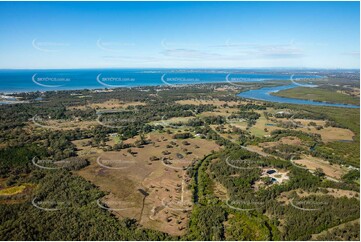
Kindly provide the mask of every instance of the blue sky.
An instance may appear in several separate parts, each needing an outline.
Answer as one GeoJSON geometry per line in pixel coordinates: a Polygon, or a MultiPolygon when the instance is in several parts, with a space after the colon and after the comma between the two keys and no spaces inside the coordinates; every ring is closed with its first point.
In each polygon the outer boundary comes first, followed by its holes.
{"type": "Polygon", "coordinates": [[[0,2],[0,68],[116,68],[140,67],[189,68],[242,68],[265,67],[334,68],[359,68],[360,62],[360,10],[359,2],[181,2],[158,2],[154,3],[136,2],[32,2],[0,2]]]}

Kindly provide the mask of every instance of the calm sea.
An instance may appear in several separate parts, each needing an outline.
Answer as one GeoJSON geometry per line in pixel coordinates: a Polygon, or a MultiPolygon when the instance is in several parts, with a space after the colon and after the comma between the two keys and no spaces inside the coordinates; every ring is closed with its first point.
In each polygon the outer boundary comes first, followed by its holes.
{"type": "MultiPolygon", "coordinates": [[[[273,73],[258,73],[250,71],[248,73],[220,70],[163,70],[151,69],[115,69],[99,70],[93,69],[89,70],[83,69],[81,70],[0,70],[0,93],[28,92],[35,91],[69,90],[110,88],[125,87],[146,86],[169,85],[169,86],[191,84],[212,83],[227,82],[231,83],[246,82],[258,82],[274,80],[290,80],[291,74],[273,73]]],[[[315,75],[295,75],[293,79],[316,78],[320,77],[315,75]]]]}

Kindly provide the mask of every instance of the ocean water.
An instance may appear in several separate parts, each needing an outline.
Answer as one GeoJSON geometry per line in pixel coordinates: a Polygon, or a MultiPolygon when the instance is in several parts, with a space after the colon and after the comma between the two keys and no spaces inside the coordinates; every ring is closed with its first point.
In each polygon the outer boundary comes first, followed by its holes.
{"type": "MultiPolygon", "coordinates": [[[[288,85],[290,80],[309,79],[320,78],[320,76],[314,75],[293,75],[285,73],[262,73],[250,70],[247,72],[219,70],[191,70],[169,69],[84,69],[80,70],[0,70],[0,92],[5,94],[12,93],[42,91],[96,89],[146,86],[178,86],[190,84],[219,83],[228,83],[237,86],[242,84],[242,82],[262,82],[276,80],[285,81],[286,85],[279,87],[264,88],[245,92],[239,94],[240,97],[275,102],[298,104],[322,106],[330,106],[354,108],[359,108],[359,106],[342,104],[338,104],[279,97],[271,95],[272,92],[298,87],[294,84],[288,85]]],[[[7,101],[2,101],[0,104],[7,104],[7,101]]]]}
{"type": "MultiPolygon", "coordinates": [[[[105,70],[97,69],[91,69],[87,70],[83,69],[81,70],[0,70],[0,93],[30,92],[37,91],[71,90],[84,89],[95,89],[124,87],[147,86],[167,85],[171,86],[176,85],[229,82],[229,83],[242,82],[257,82],[275,80],[290,80],[290,74],[237,73],[230,71],[218,70],[190,70],[140,69],[109,69],[105,70]]],[[[312,78],[316,78],[320,76],[295,75],[294,79],[312,78]]]]}

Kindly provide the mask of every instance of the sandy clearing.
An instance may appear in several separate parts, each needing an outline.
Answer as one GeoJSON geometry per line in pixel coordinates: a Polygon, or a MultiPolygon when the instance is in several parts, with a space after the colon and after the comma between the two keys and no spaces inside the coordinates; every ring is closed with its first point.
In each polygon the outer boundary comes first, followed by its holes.
{"type": "Polygon", "coordinates": [[[338,179],[339,179],[344,175],[346,171],[340,166],[336,164],[331,165],[330,163],[322,159],[310,156],[302,156],[301,159],[297,160],[293,160],[293,162],[297,165],[305,166],[306,168],[311,170],[314,171],[318,168],[322,169],[324,173],[328,176],[338,179]]]}
{"type": "Polygon", "coordinates": [[[113,213],[121,218],[126,217],[134,218],[138,220],[140,224],[147,228],[155,229],[175,235],[181,235],[185,233],[187,226],[189,213],[192,207],[191,198],[192,194],[188,187],[190,180],[183,169],[184,166],[191,165],[192,161],[199,159],[208,154],[213,150],[217,150],[221,148],[212,141],[201,139],[185,139],[191,144],[187,145],[180,140],[173,140],[171,134],[153,132],[147,135],[151,143],[144,146],[144,148],[131,148],[132,154],[127,151],[128,149],[117,152],[102,152],[98,155],[93,155],[91,159],[91,165],[77,172],[81,176],[98,186],[102,190],[109,192],[109,195],[102,199],[105,204],[111,208],[113,213]],[[160,160],[150,160],[151,155],[156,157],[160,160]],[[123,210],[118,206],[123,206],[127,208],[123,210]],[[95,161],[100,154],[98,161],[101,165],[95,161]],[[178,154],[184,157],[179,159],[178,154]],[[140,189],[148,195],[145,196],[140,189]],[[191,151],[191,155],[186,153],[191,151]],[[164,157],[169,159],[164,161],[164,157]],[[163,153],[167,151],[170,153],[163,153]]]}

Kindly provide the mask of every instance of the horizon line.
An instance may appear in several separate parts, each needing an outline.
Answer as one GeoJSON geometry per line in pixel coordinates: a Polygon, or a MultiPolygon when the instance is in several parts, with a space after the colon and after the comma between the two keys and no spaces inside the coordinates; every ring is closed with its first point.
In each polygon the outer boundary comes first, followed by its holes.
{"type": "Polygon", "coordinates": [[[78,68],[0,68],[0,71],[5,70],[86,70],[109,69],[181,69],[190,70],[194,69],[211,70],[233,70],[260,69],[279,69],[290,70],[294,69],[301,70],[359,70],[360,72],[360,66],[359,68],[353,67],[348,68],[342,67],[336,68],[338,67],[80,67],[78,68]]]}

